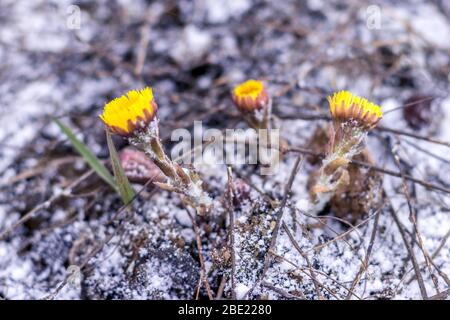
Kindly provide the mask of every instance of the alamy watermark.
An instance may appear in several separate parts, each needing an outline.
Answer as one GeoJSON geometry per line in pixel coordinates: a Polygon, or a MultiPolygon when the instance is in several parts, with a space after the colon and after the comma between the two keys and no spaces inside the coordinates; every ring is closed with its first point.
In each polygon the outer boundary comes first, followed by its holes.
{"type": "Polygon", "coordinates": [[[366,13],[365,11],[366,17],[366,25],[369,30],[380,30],[382,26],[381,25],[381,7],[377,5],[371,5],[366,8],[366,13]]]}
{"type": "Polygon", "coordinates": [[[71,5],[66,8],[66,27],[71,30],[79,30],[81,27],[81,10],[79,6],[75,5],[71,5]]]}
{"type": "Polygon", "coordinates": [[[275,173],[279,166],[280,156],[280,138],[279,129],[226,129],[223,131],[212,128],[204,129],[201,121],[195,121],[194,126],[193,133],[186,129],[182,128],[174,130],[171,135],[171,141],[176,143],[171,152],[171,158],[182,164],[192,164],[197,165],[202,163],[211,164],[241,165],[246,164],[260,165],[260,171],[261,175],[271,175],[275,173]]]}

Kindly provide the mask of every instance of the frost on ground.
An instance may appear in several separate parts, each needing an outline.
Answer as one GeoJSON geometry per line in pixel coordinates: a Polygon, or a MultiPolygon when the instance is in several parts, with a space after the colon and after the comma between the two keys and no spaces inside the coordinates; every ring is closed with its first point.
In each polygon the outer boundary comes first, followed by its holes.
{"type": "MultiPolygon", "coordinates": [[[[450,7],[447,1],[370,1],[230,1],[96,1],[5,1],[0,2],[0,189],[0,298],[14,299],[192,299],[198,298],[280,299],[448,299],[450,292],[450,189],[450,85],[450,7]],[[194,121],[203,121],[204,128],[245,128],[228,95],[234,85],[250,77],[266,80],[274,100],[274,122],[281,130],[281,135],[291,146],[312,152],[323,152],[323,145],[314,134],[328,126],[326,95],[344,88],[382,105],[384,117],[379,127],[368,136],[365,162],[384,170],[370,187],[362,183],[361,194],[348,189],[316,215],[308,215],[308,183],[321,162],[308,154],[294,180],[287,199],[283,201],[298,153],[285,153],[276,174],[262,177],[256,165],[233,166],[234,197],[230,199],[226,165],[200,164],[196,165],[214,202],[215,211],[205,217],[195,217],[193,210],[184,207],[177,195],[146,187],[129,210],[121,210],[120,198],[94,175],[51,120],[59,116],[99,158],[108,159],[104,129],[97,117],[104,103],[128,90],[149,85],[154,86],[166,149],[171,149],[170,131],[180,127],[192,130],[194,121]],[[81,8],[81,29],[69,29],[66,24],[71,3],[81,8]],[[351,205],[363,195],[368,205],[363,211],[351,205]],[[282,216],[276,243],[271,244],[279,212],[282,216]],[[230,212],[234,218],[234,228],[230,228],[230,212]]],[[[364,177],[375,172],[355,165],[355,172],[364,177]]],[[[121,150],[127,144],[118,138],[115,145],[121,150]]]]}

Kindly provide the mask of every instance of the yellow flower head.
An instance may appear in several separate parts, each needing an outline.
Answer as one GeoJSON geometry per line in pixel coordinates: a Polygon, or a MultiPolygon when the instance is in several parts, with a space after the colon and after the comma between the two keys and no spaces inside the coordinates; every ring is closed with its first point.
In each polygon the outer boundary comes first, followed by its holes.
{"type": "Polygon", "coordinates": [[[333,96],[329,96],[328,99],[330,106],[330,111],[333,119],[338,122],[345,122],[350,120],[354,120],[358,122],[358,124],[366,128],[370,129],[374,127],[382,117],[383,114],[379,106],[370,102],[366,99],[355,95],[347,91],[335,92],[333,96]]]}
{"type": "Polygon", "coordinates": [[[232,93],[232,98],[236,106],[242,111],[247,112],[251,112],[255,110],[259,109],[263,107],[267,104],[269,100],[269,96],[264,84],[260,81],[255,80],[251,79],[235,87],[232,93]]]}
{"type": "Polygon", "coordinates": [[[148,87],[138,91],[134,90],[129,91],[127,94],[113,100],[106,104],[100,117],[113,133],[125,136],[130,136],[136,129],[144,129],[154,118],[156,113],[157,107],[153,97],[152,88],[148,87]]]}

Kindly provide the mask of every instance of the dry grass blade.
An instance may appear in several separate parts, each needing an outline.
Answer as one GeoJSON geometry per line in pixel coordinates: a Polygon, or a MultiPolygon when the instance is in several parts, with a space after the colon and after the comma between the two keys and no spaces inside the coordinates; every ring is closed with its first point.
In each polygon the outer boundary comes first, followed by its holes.
{"type": "Polygon", "coordinates": [[[233,208],[233,200],[234,194],[233,190],[232,171],[231,167],[227,167],[228,183],[228,198],[227,196],[228,203],[227,207],[228,207],[230,223],[229,240],[230,240],[231,260],[231,275],[232,297],[234,299],[236,299],[236,283],[235,279],[236,267],[235,239],[234,234],[235,223],[234,220],[235,220],[233,208]]]}

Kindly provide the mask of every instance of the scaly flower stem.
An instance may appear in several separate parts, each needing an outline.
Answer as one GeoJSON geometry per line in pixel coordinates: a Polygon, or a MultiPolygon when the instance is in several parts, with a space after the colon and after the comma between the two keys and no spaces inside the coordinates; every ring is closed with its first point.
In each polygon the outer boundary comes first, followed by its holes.
{"type": "Polygon", "coordinates": [[[271,119],[272,99],[269,99],[266,105],[264,106],[262,110],[256,110],[250,113],[248,112],[241,111],[242,116],[249,126],[257,131],[257,130],[264,129],[270,130],[271,126],[271,122],[270,124],[271,119]]]}
{"type": "Polygon", "coordinates": [[[382,116],[381,108],[365,99],[354,95],[347,91],[341,91],[328,98],[330,105],[330,112],[333,119],[333,123],[329,146],[326,157],[323,161],[316,184],[312,188],[311,210],[317,212],[322,210],[325,205],[333,196],[339,187],[350,183],[350,178],[347,167],[353,157],[362,151],[364,144],[364,140],[369,130],[371,129],[378,123],[382,116]]]}
{"type": "Polygon", "coordinates": [[[353,157],[361,152],[363,148],[366,132],[361,130],[357,130],[344,123],[342,124],[334,125],[333,134],[334,138],[331,145],[328,153],[322,163],[318,180],[312,190],[313,196],[313,201],[319,210],[329,201],[339,187],[349,183],[349,175],[347,171],[347,167],[353,157]],[[334,145],[332,144],[338,142],[334,145]]]}
{"type": "Polygon", "coordinates": [[[142,150],[146,153],[161,170],[168,179],[167,183],[155,182],[153,183],[163,189],[181,194],[185,203],[195,208],[199,214],[203,215],[211,209],[212,205],[212,200],[202,188],[202,182],[199,176],[191,169],[184,169],[177,163],[172,161],[165,153],[159,136],[157,121],[156,118],[150,125],[146,131],[135,135],[129,138],[130,143],[142,150]]]}

